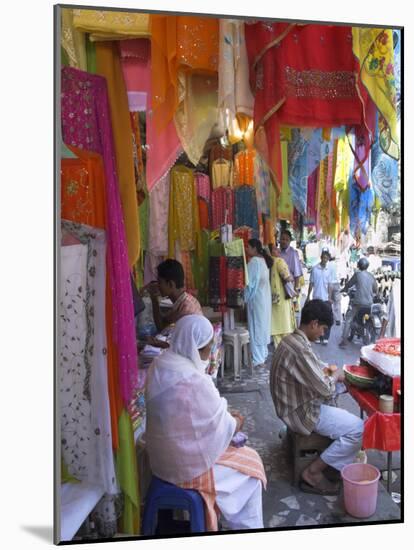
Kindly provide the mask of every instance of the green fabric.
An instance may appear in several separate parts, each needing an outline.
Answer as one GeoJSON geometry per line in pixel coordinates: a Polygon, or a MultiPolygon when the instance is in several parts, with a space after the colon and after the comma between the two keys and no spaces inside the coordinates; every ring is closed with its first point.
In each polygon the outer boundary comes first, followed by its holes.
{"type": "Polygon", "coordinates": [[[80,483],[80,481],[71,474],[69,472],[66,464],[62,457],[61,462],[61,483],[80,483]]]}
{"type": "Polygon", "coordinates": [[[86,35],[86,46],[87,68],[87,72],[94,74],[96,74],[96,50],[95,43],[93,42],[89,39],[89,35],[86,35]]]}
{"type": "Polygon", "coordinates": [[[201,243],[199,257],[192,253],[191,256],[192,268],[195,285],[198,290],[198,294],[197,298],[202,306],[208,306],[208,294],[209,272],[209,239],[210,235],[209,231],[205,229],[201,231],[200,237],[201,243]]]}
{"type": "Polygon", "coordinates": [[[147,194],[144,200],[138,208],[139,212],[139,217],[141,240],[141,250],[148,250],[148,236],[149,214],[149,198],[147,194]]]}
{"type": "Polygon", "coordinates": [[[249,282],[247,264],[245,253],[244,242],[242,239],[236,239],[232,241],[224,244],[225,255],[228,257],[238,257],[242,256],[244,261],[245,285],[247,286],[249,282]]]}
{"type": "Polygon", "coordinates": [[[62,67],[66,66],[70,66],[69,59],[67,54],[64,48],[62,46],[61,49],[61,63],[62,67]]]}
{"type": "Polygon", "coordinates": [[[117,477],[122,491],[124,495],[124,507],[121,519],[121,532],[127,534],[139,534],[140,530],[140,501],[138,481],[138,472],[133,431],[130,417],[124,408],[119,419],[119,448],[116,454],[116,465],[117,477]]]}
{"type": "Polygon", "coordinates": [[[210,240],[208,244],[209,254],[209,256],[223,256],[224,254],[224,248],[223,243],[220,242],[215,240],[210,240]]]}

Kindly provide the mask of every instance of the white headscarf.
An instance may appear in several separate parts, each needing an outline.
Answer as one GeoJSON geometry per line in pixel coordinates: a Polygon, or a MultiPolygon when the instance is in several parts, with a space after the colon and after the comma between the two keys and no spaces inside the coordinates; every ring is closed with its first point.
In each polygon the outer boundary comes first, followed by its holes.
{"type": "Polygon", "coordinates": [[[214,333],[213,326],[207,318],[199,315],[186,315],[176,323],[170,347],[171,351],[192,361],[198,370],[206,369],[200,357],[199,350],[203,348],[212,340],[214,333]]]}

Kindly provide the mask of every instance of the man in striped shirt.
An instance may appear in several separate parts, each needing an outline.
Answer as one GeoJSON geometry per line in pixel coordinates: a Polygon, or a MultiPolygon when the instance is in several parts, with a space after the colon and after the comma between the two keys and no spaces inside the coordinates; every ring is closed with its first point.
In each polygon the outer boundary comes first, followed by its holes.
{"type": "Polygon", "coordinates": [[[321,494],[336,494],[339,488],[327,479],[323,473],[328,465],[340,471],[344,465],[354,462],[356,454],[361,446],[363,430],[363,421],[354,415],[333,405],[336,392],[336,383],[345,380],[342,369],[332,370],[317,358],[310,344],[321,337],[325,330],[333,324],[333,316],[331,307],[321,300],[312,300],[306,304],[302,311],[300,327],[282,340],[277,349],[273,358],[270,380],[270,389],[277,414],[292,431],[306,435],[315,432],[333,439],[333,443],[314,461],[302,473],[301,487],[303,491],[321,494]]]}

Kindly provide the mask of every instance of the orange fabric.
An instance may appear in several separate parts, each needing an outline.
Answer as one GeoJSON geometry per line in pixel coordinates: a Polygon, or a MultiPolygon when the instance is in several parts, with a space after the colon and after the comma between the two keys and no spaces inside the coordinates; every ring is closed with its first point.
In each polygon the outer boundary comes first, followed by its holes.
{"type": "MultiPolygon", "coordinates": [[[[266,490],[267,481],[266,476],[261,458],[255,450],[249,447],[244,447],[238,448],[229,446],[215,463],[232,468],[246,475],[260,480],[266,490]]],[[[188,482],[180,484],[180,487],[187,489],[193,489],[198,491],[204,500],[206,527],[207,531],[217,531],[218,527],[217,515],[219,510],[216,504],[216,495],[213,468],[210,468],[207,472],[188,482]]]]}
{"type": "Polygon", "coordinates": [[[116,158],[117,173],[124,220],[128,251],[129,263],[131,267],[137,262],[140,252],[140,232],[138,206],[136,192],[133,147],[129,109],[127,93],[122,71],[117,42],[96,42],[96,51],[97,73],[107,79],[108,92],[111,114],[111,118],[116,158]]]}
{"type": "Polygon", "coordinates": [[[256,153],[254,149],[250,149],[236,154],[234,161],[234,186],[245,185],[254,185],[254,165],[255,157],[256,153]]]}
{"type": "Polygon", "coordinates": [[[200,229],[209,229],[209,210],[207,202],[203,199],[199,198],[198,201],[199,215],[200,229]]]}
{"type": "Polygon", "coordinates": [[[179,95],[179,78],[180,74],[194,71],[217,72],[218,64],[218,46],[219,28],[218,19],[189,16],[160,15],[152,14],[151,23],[152,104],[154,123],[158,132],[162,131],[173,118],[179,103],[182,99],[179,95]]]}
{"type": "MultiPolygon", "coordinates": [[[[63,219],[100,228],[106,228],[105,176],[102,157],[96,153],[77,148],[73,146],[67,146],[78,158],[61,159],[61,215],[63,219]]],[[[118,433],[118,422],[122,407],[120,395],[118,376],[117,354],[112,337],[112,312],[109,274],[107,270],[106,289],[106,322],[108,386],[112,434],[112,443],[115,450],[119,444],[118,433]]]]}
{"type": "Polygon", "coordinates": [[[62,158],[61,163],[61,215],[63,219],[92,226],[98,228],[105,228],[105,182],[104,167],[102,157],[97,153],[87,151],[71,146],[67,147],[79,158],[62,158]]]}

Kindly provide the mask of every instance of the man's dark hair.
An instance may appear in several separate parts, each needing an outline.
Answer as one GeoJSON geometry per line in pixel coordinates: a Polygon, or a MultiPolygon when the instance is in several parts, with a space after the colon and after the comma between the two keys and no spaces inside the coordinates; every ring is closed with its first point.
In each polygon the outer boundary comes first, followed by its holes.
{"type": "Polygon", "coordinates": [[[301,315],[301,324],[306,325],[310,324],[314,320],[318,321],[319,325],[325,325],[329,327],[333,326],[333,315],[331,306],[322,300],[315,299],[310,301],[303,307],[301,315]]]}
{"type": "Polygon", "coordinates": [[[177,289],[180,289],[184,287],[184,272],[182,264],[176,260],[172,259],[168,259],[160,263],[157,267],[158,277],[161,278],[167,282],[174,282],[177,289]]]}
{"type": "Polygon", "coordinates": [[[284,235],[288,236],[291,241],[292,239],[292,235],[290,231],[286,229],[285,229],[281,231],[281,236],[284,235]]]}

